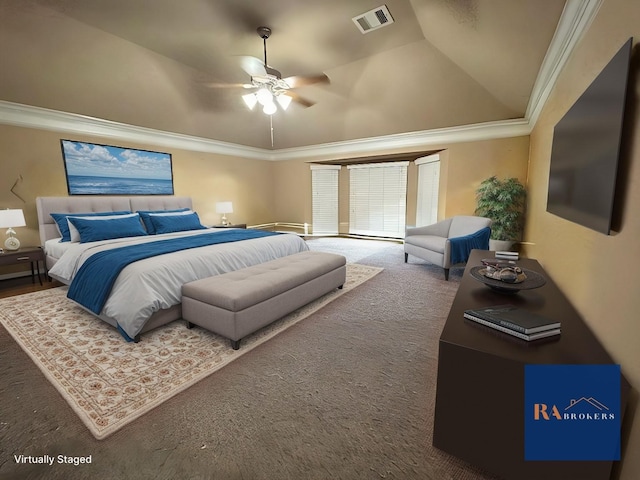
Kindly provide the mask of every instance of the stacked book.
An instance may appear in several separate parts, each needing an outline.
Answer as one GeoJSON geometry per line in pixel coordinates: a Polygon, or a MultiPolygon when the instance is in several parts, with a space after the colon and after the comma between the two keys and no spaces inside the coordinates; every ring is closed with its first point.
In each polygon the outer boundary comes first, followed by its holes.
{"type": "Polygon", "coordinates": [[[543,316],[525,310],[512,305],[500,305],[481,309],[467,310],[464,313],[464,317],[470,320],[503,332],[527,341],[531,341],[561,334],[561,323],[543,316]]]}
{"type": "Polygon", "coordinates": [[[495,254],[495,259],[511,260],[515,261],[519,259],[519,255],[518,252],[506,251],[496,251],[495,254]]]}

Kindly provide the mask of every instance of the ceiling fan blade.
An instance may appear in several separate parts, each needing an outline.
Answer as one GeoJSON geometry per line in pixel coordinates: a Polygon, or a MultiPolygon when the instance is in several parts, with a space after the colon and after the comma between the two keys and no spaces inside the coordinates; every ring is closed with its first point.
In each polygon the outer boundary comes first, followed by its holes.
{"type": "Polygon", "coordinates": [[[321,83],[330,83],[330,80],[328,76],[324,74],[317,74],[319,75],[305,76],[292,76],[282,79],[292,88],[296,88],[308,85],[316,84],[321,83]]]}
{"type": "Polygon", "coordinates": [[[245,72],[251,76],[265,76],[267,73],[265,66],[261,60],[255,57],[249,56],[240,56],[240,61],[241,67],[245,72]]]}
{"type": "Polygon", "coordinates": [[[206,86],[212,88],[241,88],[248,89],[255,88],[255,86],[251,84],[243,83],[224,83],[208,82],[203,84],[206,86]]]}
{"type": "Polygon", "coordinates": [[[296,93],[291,91],[287,91],[286,94],[292,98],[292,100],[304,107],[310,107],[312,106],[316,103],[314,102],[303,97],[302,97],[296,93]]]}

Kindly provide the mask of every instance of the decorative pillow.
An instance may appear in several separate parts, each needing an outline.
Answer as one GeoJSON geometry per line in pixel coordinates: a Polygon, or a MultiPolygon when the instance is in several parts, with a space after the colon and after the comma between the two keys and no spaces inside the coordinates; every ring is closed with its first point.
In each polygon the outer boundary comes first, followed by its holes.
{"type": "Polygon", "coordinates": [[[120,218],[104,219],[88,219],[80,217],[70,217],[69,220],[73,224],[80,234],[80,242],[84,243],[119,238],[147,235],[143,227],[138,214],[132,214],[120,218]]]}
{"type": "Polygon", "coordinates": [[[186,212],[185,214],[175,215],[154,214],[150,214],[150,220],[154,227],[155,233],[159,234],[193,230],[204,229],[208,228],[201,224],[197,213],[193,212],[186,212]]]}
{"type": "Polygon", "coordinates": [[[80,234],[78,230],[75,226],[70,220],[72,218],[79,218],[89,220],[102,220],[122,218],[130,217],[135,216],[139,218],[137,214],[132,213],[127,215],[115,215],[93,216],[86,217],[80,216],[68,216],[67,221],[69,229],[70,237],[70,242],[80,242],[81,240],[80,234]]]}
{"type": "Polygon", "coordinates": [[[99,212],[77,213],[52,213],[50,214],[56,223],[59,232],[61,237],[61,242],[67,242],[71,241],[70,237],[70,233],[68,225],[67,217],[71,216],[82,217],[124,215],[133,213],[130,211],[116,211],[112,212],[99,212]]]}
{"type": "Polygon", "coordinates": [[[180,208],[182,209],[166,210],[157,210],[141,211],[137,211],[138,215],[139,214],[146,229],[149,234],[154,234],[156,233],[153,225],[149,217],[152,214],[160,214],[164,215],[169,214],[183,213],[181,212],[191,213],[191,208],[180,208]]]}

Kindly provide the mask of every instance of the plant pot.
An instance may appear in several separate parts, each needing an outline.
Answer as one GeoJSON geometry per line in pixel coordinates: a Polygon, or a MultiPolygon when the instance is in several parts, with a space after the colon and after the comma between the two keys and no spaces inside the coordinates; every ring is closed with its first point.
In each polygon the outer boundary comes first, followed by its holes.
{"type": "Polygon", "coordinates": [[[490,239],[489,242],[489,246],[490,250],[495,251],[510,251],[515,243],[514,241],[496,240],[490,239]]]}

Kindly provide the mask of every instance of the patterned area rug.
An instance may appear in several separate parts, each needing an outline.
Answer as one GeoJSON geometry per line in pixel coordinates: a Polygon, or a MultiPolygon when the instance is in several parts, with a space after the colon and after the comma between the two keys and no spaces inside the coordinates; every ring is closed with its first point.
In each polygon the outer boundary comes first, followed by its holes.
{"type": "Polygon", "coordinates": [[[347,264],[347,281],[343,289],[332,292],[264,328],[243,340],[239,350],[233,350],[228,340],[199,328],[187,329],[184,320],[179,320],[142,335],[141,343],[126,343],[115,329],[94,317],[66,298],[66,286],[0,300],[0,321],[18,343],[62,395],[97,439],[103,439],[165,401],[318,310],[333,300],[375,276],[382,268],[353,264],[347,264]]]}

